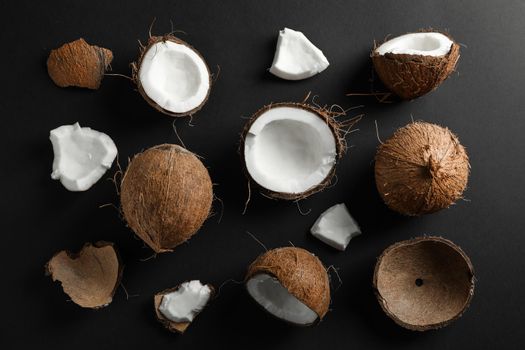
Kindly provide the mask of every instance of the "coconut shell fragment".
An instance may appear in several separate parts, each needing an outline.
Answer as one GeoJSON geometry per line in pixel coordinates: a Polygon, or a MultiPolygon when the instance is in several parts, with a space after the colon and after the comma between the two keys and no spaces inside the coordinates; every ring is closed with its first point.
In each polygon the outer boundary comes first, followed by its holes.
{"type": "Polygon", "coordinates": [[[94,244],[86,243],[79,253],[72,253],[68,251],[61,251],[53,256],[46,266],[46,273],[55,281],[61,282],[64,292],[70,297],[73,302],[82,307],[87,308],[99,308],[104,307],[111,303],[115,292],[120,282],[123,268],[120,261],[118,254],[112,243],[106,242],[98,242],[94,244]]]}
{"type": "Polygon", "coordinates": [[[469,160],[465,149],[460,143],[457,137],[449,129],[434,124],[423,122],[414,122],[397,130],[393,136],[379,146],[375,158],[375,178],[378,191],[386,205],[393,210],[405,215],[414,216],[435,212],[448,207],[460,199],[467,185],[470,169],[469,160]]]}
{"type": "Polygon", "coordinates": [[[112,52],[108,49],[88,44],[83,38],[65,44],[59,48],[52,50],[48,58],[47,63],[48,73],[54,83],[60,87],[67,87],[72,86],[91,89],[98,89],[100,85],[105,73],[108,69],[113,58],[112,52]]]}
{"type": "Polygon", "coordinates": [[[423,331],[444,327],[461,317],[469,305],[473,296],[475,283],[474,271],[471,261],[461,248],[449,240],[439,237],[420,237],[415,239],[395,243],[386,249],[378,259],[374,273],[373,284],[378,301],[385,313],[399,325],[410,330],[423,331]]]}

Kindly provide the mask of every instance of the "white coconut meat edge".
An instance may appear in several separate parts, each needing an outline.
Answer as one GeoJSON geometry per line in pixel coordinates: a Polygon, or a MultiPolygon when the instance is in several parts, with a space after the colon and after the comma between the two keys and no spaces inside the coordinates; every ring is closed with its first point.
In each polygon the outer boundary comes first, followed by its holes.
{"type": "Polygon", "coordinates": [[[111,138],[105,134],[87,127],[80,127],[79,122],[72,125],[64,125],[50,131],[50,139],[53,147],[54,157],[51,178],[60,181],[65,188],[71,191],[85,191],[98,181],[111,166],[117,154],[117,149],[111,138]]]}
{"type": "Polygon", "coordinates": [[[308,325],[313,323],[317,320],[318,316],[315,312],[294,296],[274,277],[268,274],[261,273],[254,276],[249,279],[246,284],[247,289],[252,298],[271,314],[283,320],[300,325],[308,325]]]}
{"type": "Polygon", "coordinates": [[[274,59],[271,67],[269,71],[278,77],[288,80],[300,80],[308,78],[317,74],[323,71],[329,66],[329,62],[321,50],[316,47],[302,32],[297,31],[287,28],[283,28],[279,33],[274,59]]]}
{"type": "Polygon", "coordinates": [[[336,140],[332,131],[325,121],[313,112],[297,107],[280,106],[269,109],[260,115],[251,126],[245,138],[244,156],[247,170],[254,181],[263,187],[274,192],[294,194],[302,193],[318,185],[324,181],[336,163],[336,140]]]}
{"type": "Polygon", "coordinates": [[[361,234],[360,228],[349,212],[345,204],[341,203],[342,204],[337,204],[329,208],[321,214],[312,227],[311,230],[312,235],[332,247],[339,250],[344,251],[352,238],[361,234]]]}
{"type": "Polygon", "coordinates": [[[186,113],[200,106],[207,97],[210,86],[209,72],[205,62],[200,55],[188,46],[168,40],[154,43],[143,56],[139,70],[139,79],[143,90],[150,99],[165,110],[174,113],[186,113]]]}
{"type": "Polygon", "coordinates": [[[208,285],[204,285],[198,280],[193,280],[181,284],[177,290],[163,295],[159,308],[160,313],[169,320],[177,323],[192,322],[198,313],[199,314],[208,302],[211,296],[211,289],[208,285]]]}
{"type": "Polygon", "coordinates": [[[403,35],[389,40],[376,48],[375,52],[380,55],[385,55],[386,53],[399,54],[430,56],[438,57],[443,56],[449,53],[452,45],[453,41],[445,35],[437,32],[423,32],[419,33],[412,33],[403,35]]]}

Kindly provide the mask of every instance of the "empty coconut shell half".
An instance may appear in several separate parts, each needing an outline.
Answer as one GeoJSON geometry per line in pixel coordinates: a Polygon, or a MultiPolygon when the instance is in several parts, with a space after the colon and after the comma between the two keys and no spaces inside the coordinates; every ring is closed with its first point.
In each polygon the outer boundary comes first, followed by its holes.
{"type": "Polygon", "coordinates": [[[46,273],[55,281],[61,282],[64,292],[70,297],[73,302],[82,307],[87,308],[99,308],[107,306],[112,302],[113,296],[120,281],[123,269],[117,252],[112,243],[108,242],[98,242],[94,244],[86,243],[79,253],[72,253],[68,251],[61,251],[53,256],[46,266],[46,273]]]}
{"type": "Polygon", "coordinates": [[[373,284],[378,301],[386,314],[402,327],[412,330],[421,331],[440,328],[448,325],[460,317],[468,307],[474,294],[475,277],[473,267],[469,258],[462,249],[449,240],[439,237],[420,237],[415,239],[395,243],[386,249],[378,259],[375,269],[373,280],[373,284]]]}
{"type": "Polygon", "coordinates": [[[460,56],[459,51],[459,46],[449,35],[434,31],[421,32],[405,34],[386,41],[373,49],[371,56],[375,70],[387,88],[403,99],[412,99],[423,95],[435,89],[455,70],[456,64],[460,56]]]}
{"type": "Polygon", "coordinates": [[[327,312],[330,304],[330,292],[329,277],[325,268],[319,259],[311,253],[304,249],[293,247],[285,247],[270,250],[258,257],[249,267],[245,280],[247,291],[254,300],[268,312],[274,316],[295,325],[306,326],[311,325],[323,319],[327,312]]]}
{"type": "Polygon", "coordinates": [[[465,149],[460,143],[457,137],[449,129],[434,124],[423,122],[413,122],[397,130],[392,137],[378,147],[375,159],[375,178],[378,191],[382,198],[389,208],[405,215],[414,216],[431,213],[450,206],[460,199],[467,185],[470,169],[469,160],[465,149]]]}
{"type": "Polygon", "coordinates": [[[157,253],[168,252],[178,245],[186,241],[197,232],[209,215],[213,197],[212,183],[207,169],[195,154],[178,145],[170,144],[164,144],[150,148],[145,151],[134,156],[127,169],[122,179],[120,192],[121,206],[124,217],[129,227],[147,244],[157,253]]]}

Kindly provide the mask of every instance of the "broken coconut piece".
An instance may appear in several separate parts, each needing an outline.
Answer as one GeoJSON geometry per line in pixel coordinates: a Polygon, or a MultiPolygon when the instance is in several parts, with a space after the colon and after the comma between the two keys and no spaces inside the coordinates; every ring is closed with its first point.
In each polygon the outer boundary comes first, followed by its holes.
{"type": "Polygon", "coordinates": [[[287,28],[285,28],[279,32],[276,50],[273,62],[269,71],[276,76],[288,80],[300,80],[308,78],[324,71],[330,65],[323,52],[310,42],[302,32],[297,31],[287,28]]]}
{"type": "Polygon", "coordinates": [[[361,234],[361,232],[357,224],[350,214],[345,204],[341,203],[331,207],[321,214],[311,229],[311,233],[320,240],[338,250],[344,251],[352,238],[361,234]]]}
{"type": "Polygon", "coordinates": [[[412,99],[423,95],[437,88],[455,69],[459,56],[459,46],[448,35],[431,31],[406,34],[389,40],[378,47],[374,48],[371,55],[375,69],[380,78],[387,88],[403,99],[412,99]]]}
{"type": "Polygon", "coordinates": [[[132,75],[139,91],[143,97],[152,107],[165,114],[176,117],[191,115],[200,110],[207,100],[210,92],[211,84],[211,76],[208,66],[200,53],[187,43],[172,35],[154,36],[150,38],[146,47],[142,49],[137,63],[132,63],[132,75]]]}
{"type": "Polygon", "coordinates": [[[64,125],[50,131],[50,139],[53,147],[54,155],[51,178],[55,180],[60,180],[64,187],[71,191],[85,191],[98,181],[111,166],[117,154],[117,150],[115,144],[109,136],[101,132],[96,131],[88,127],[80,127],[79,122],[72,125],[64,125]]]}
{"type": "Polygon", "coordinates": [[[268,251],[256,259],[249,267],[245,280],[247,290],[251,297],[268,312],[276,317],[292,324],[304,326],[310,325],[323,318],[327,314],[330,301],[330,290],[328,274],[320,260],[311,253],[303,249],[294,247],[285,247],[268,251]]]}
{"type": "Polygon", "coordinates": [[[98,242],[94,244],[86,243],[79,253],[73,253],[66,251],[61,251],[53,256],[46,266],[46,273],[55,281],[60,281],[64,292],[70,297],[73,302],[82,307],[87,308],[99,308],[104,307],[111,303],[117,287],[119,285],[123,269],[117,251],[111,242],[98,242]]]}
{"type": "Polygon", "coordinates": [[[57,86],[64,87],[73,86],[92,89],[98,89],[104,76],[113,58],[112,52],[108,49],[88,44],[84,39],[80,38],[78,40],[65,44],[59,48],[52,50],[48,58],[47,63],[48,74],[57,86]]]}
{"type": "Polygon", "coordinates": [[[204,285],[198,280],[194,280],[185,282],[178,286],[158,293],[154,297],[154,303],[157,319],[169,330],[173,332],[183,333],[198,314],[202,311],[209,301],[214,292],[214,288],[208,284],[204,285]]]}
{"type": "Polygon", "coordinates": [[[448,207],[460,199],[467,185],[470,169],[468,157],[465,149],[460,143],[457,137],[449,129],[434,124],[423,122],[414,122],[397,130],[393,136],[379,146],[375,158],[375,175],[376,185],[380,195],[389,208],[405,215],[414,216],[435,212],[448,207]]]}
{"type": "Polygon", "coordinates": [[[399,242],[392,245],[385,250],[378,259],[374,273],[373,284],[378,301],[386,314],[402,327],[412,330],[422,331],[444,327],[459,318],[467,308],[470,303],[474,293],[475,280],[473,267],[469,258],[462,249],[449,240],[439,237],[420,237],[415,239],[399,242]]]}

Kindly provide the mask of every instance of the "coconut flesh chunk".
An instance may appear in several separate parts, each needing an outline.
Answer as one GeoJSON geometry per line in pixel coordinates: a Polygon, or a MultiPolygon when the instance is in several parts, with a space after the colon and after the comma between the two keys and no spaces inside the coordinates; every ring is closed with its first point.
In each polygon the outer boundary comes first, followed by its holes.
{"type": "Polygon", "coordinates": [[[194,50],[187,45],[168,40],[157,42],[149,46],[142,58],[139,71],[139,78],[141,86],[144,92],[153,102],[166,111],[177,114],[189,113],[202,105],[207,98],[210,87],[209,71],[202,57],[194,50]]]}
{"type": "Polygon", "coordinates": [[[160,313],[167,319],[176,323],[187,323],[192,322],[198,313],[205,307],[209,300],[212,293],[211,289],[208,285],[204,285],[198,280],[193,280],[181,284],[176,290],[163,295],[159,308],[160,313]]]}
{"type": "Polygon", "coordinates": [[[330,65],[323,52],[310,42],[302,32],[297,31],[287,28],[285,28],[279,32],[276,50],[273,62],[269,71],[278,77],[288,80],[300,80],[308,78],[324,71],[330,65]]]}
{"type": "Polygon", "coordinates": [[[117,149],[114,143],[110,137],[104,133],[93,130],[88,127],[80,127],[79,122],[72,125],[64,125],[50,131],[50,139],[53,145],[54,157],[51,178],[56,180],[60,180],[64,187],[71,191],[84,191],[88,189],[101,178],[106,171],[110,168],[117,154],[117,149]]]}
{"type": "Polygon", "coordinates": [[[302,193],[322,183],[335,165],[337,156],[335,135],[324,120],[314,113],[299,107],[282,106],[271,108],[259,115],[250,127],[245,138],[244,156],[247,170],[252,178],[261,186],[273,192],[296,194],[302,193]]]}
{"type": "Polygon", "coordinates": [[[438,57],[448,54],[452,46],[453,41],[445,35],[437,32],[421,32],[419,33],[411,33],[400,36],[387,41],[378,47],[375,51],[380,55],[384,55],[387,53],[398,54],[417,55],[438,57]]]}
{"type": "Polygon", "coordinates": [[[249,293],[261,306],[274,316],[294,324],[303,325],[308,325],[314,323],[318,317],[316,313],[290,293],[274,276],[262,273],[256,275],[249,279],[246,286],[249,293]]]}
{"type": "Polygon", "coordinates": [[[344,251],[352,238],[361,234],[360,229],[355,221],[351,216],[345,204],[341,203],[331,207],[321,214],[311,229],[312,235],[336,249],[344,251]]]}

